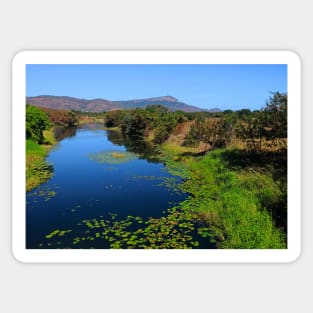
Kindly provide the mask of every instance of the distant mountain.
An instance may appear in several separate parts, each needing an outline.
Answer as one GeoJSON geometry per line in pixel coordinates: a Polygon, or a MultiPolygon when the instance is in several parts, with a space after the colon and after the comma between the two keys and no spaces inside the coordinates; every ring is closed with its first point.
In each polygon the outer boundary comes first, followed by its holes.
{"type": "Polygon", "coordinates": [[[118,105],[114,104],[110,101],[102,99],[97,99],[89,100],[70,97],[64,96],[58,96],[43,95],[35,97],[26,97],[26,104],[53,109],[61,109],[81,111],[96,112],[108,111],[121,108],[118,105]]]}
{"type": "Polygon", "coordinates": [[[198,107],[186,104],[171,96],[167,96],[143,99],[120,101],[113,101],[102,99],[94,99],[90,100],[64,96],[41,95],[36,97],[26,97],[26,104],[30,104],[36,106],[54,109],[62,109],[89,112],[97,112],[110,111],[120,109],[125,109],[144,108],[150,105],[162,105],[171,111],[175,111],[179,110],[187,112],[196,112],[205,111],[216,112],[220,109],[205,110],[198,107]]]}
{"type": "Polygon", "coordinates": [[[219,112],[224,112],[222,110],[216,107],[208,110],[206,111],[211,112],[213,113],[216,112],[216,113],[219,112]]]}

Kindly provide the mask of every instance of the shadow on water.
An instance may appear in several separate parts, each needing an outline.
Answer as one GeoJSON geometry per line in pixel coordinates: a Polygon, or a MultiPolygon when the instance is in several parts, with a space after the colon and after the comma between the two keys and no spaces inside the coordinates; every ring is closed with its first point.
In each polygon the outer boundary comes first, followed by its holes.
{"type": "Polygon", "coordinates": [[[107,130],[107,136],[108,140],[115,144],[120,146],[124,146],[128,151],[139,155],[139,159],[142,159],[146,160],[150,163],[160,163],[161,161],[159,156],[160,154],[158,149],[151,143],[145,141],[143,137],[139,136],[128,136],[119,131],[107,130]]]}
{"type": "MultiPolygon", "coordinates": [[[[178,243],[182,248],[186,241],[197,240],[196,235],[191,231],[190,218],[175,211],[169,211],[188,196],[179,190],[178,186],[181,182],[180,178],[169,173],[159,159],[159,153],[156,148],[139,137],[124,136],[120,131],[106,130],[101,124],[85,124],[77,128],[56,128],[55,135],[59,142],[58,149],[53,149],[47,157],[47,161],[54,165],[54,174],[51,179],[37,188],[26,194],[26,229],[27,235],[26,247],[31,249],[50,248],[112,248],[111,244],[115,243],[114,248],[118,243],[131,247],[135,242],[139,245],[139,241],[146,240],[148,245],[159,239],[161,228],[164,236],[162,245],[171,244],[174,248],[178,243]],[[175,232],[170,232],[174,226],[175,232]],[[171,241],[167,238],[171,234],[171,241]]],[[[205,244],[200,239],[198,248],[203,248],[205,244]]]]}
{"type": "Polygon", "coordinates": [[[54,130],[54,136],[57,141],[60,141],[66,138],[73,137],[76,135],[77,128],[75,127],[56,127],[54,130]]]}

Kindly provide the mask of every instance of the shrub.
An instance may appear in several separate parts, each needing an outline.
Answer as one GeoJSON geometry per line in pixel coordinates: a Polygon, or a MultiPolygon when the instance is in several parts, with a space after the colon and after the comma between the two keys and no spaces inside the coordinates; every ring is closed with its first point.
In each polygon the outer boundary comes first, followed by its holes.
{"type": "Polygon", "coordinates": [[[33,106],[27,105],[26,108],[26,137],[27,139],[31,139],[38,143],[43,143],[44,141],[43,131],[49,128],[51,125],[48,117],[47,114],[38,108],[33,106]]]}

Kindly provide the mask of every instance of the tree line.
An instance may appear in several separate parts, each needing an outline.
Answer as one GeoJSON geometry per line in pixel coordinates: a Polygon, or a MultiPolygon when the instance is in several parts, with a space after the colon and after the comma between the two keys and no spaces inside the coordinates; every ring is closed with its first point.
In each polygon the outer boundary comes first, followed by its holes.
{"type": "Polygon", "coordinates": [[[56,110],[45,108],[41,108],[30,105],[26,105],[26,139],[30,139],[39,144],[45,143],[44,142],[43,130],[47,130],[53,126],[74,126],[78,125],[78,120],[75,113],[70,111],[64,110],[56,110]]]}
{"type": "Polygon", "coordinates": [[[197,146],[201,142],[207,144],[210,149],[226,147],[231,143],[235,141],[243,141],[248,149],[257,153],[268,147],[272,148],[277,146],[281,148],[286,148],[287,128],[287,94],[276,92],[271,94],[264,108],[254,111],[248,109],[244,109],[236,111],[229,110],[214,113],[208,112],[194,112],[170,111],[166,108],[160,105],[152,105],[144,109],[122,110],[118,110],[105,113],[105,127],[119,127],[125,135],[149,136],[147,135],[153,131],[153,141],[158,144],[161,144],[167,140],[178,124],[189,123],[190,128],[188,133],[185,138],[183,145],[190,146],[197,146]]]}
{"type": "MultiPolygon", "coordinates": [[[[171,111],[160,105],[151,105],[144,109],[117,110],[99,114],[104,116],[104,122],[106,127],[119,127],[124,135],[137,136],[148,136],[153,133],[153,142],[157,144],[161,144],[165,142],[174,131],[179,124],[184,125],[188,125],[189,129],[184,139],[183,145],[197,147],[201,142],[207,145],[208,149],[221,148],[226,147],[232,143],[238,141],[243,142],[248,149],[257,153],[267,148],[287,148],[287,94],[276,92],[271,94],[264,108],[254,111],[248,109],[244,109],[236,111],[228,110],[213,113],[204,111],[198,112],[171,111]]],[[[78,117],[76,113],[71,111],[40,108],[30,105],[26,105],[26,138],[31,139],[38,143],[44,143],[43,131],[50,128],[52,125],[65,126],[74,126],[78,125],[78,117]]]]}

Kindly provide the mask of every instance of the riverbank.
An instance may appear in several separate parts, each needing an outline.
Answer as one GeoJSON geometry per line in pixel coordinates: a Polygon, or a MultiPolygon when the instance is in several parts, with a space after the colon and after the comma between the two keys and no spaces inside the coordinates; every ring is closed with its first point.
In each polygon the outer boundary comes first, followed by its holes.
{"type": "MultiPolygon", "coordinates": [[[[188,214],[189,218],[201,226],[197,228],[197,233],[218,248],[237,249],[283,249],[287,247],[287,209],[286,205],[287,189],[286,179],[287,161],[286,151],[268,151],[261,154],[256,154],[243,148],[231,147],[209,151],[201,151],[196,147],[183,146],[179,141],[170,138],[162,144],[157,145],[160,152],[160,156],[171,174],[178,176],[184,180],[180,187],[182,191],[190,195],[188,199],[178,204],[178,212],[183,215],[188,214]]],[[[150,136],[146,136],[145,141],[152,143],[150,136]]]]}
{"type": "MultiPolygon", "coordinates": [[[[103,140],[108,140],[114,145],[124,145],[127,151],[147,160],[151,160],[142,141],[150,146],[150,153],[157,153],[158,159],[157,163],[164,162],[169,173],[182,179],[175,180],[175,187],[172,181],[160,180],[161,185],[168,186],[170,190],[180,192],[188,196],[179,200],[175,205],[163,211],[161,217],[142,217],[137,210],[140,202],[136,203],[136,211],[129,214],[126,218],[117,214],[105,218],[100,214],[95,214],[85,218],[77,225],[62,229],[56,228],[45,234],[48,243],[41,242],[41,247],[55,247],[62,236],[68,246],[78,248],[94,246],[113,248],[199,248],[246,249],[286,249],[286,231],[281,220],[277,219],[275,208],[283,208],[280,215],[287,210],[281,205],[286,201],[280,177],[284,177],[283,162],[280,158],[287,153],[277,151],[260,155],[254,155],[243,149],[228,148],[203,151],[198,147],[183,146],[179,141],[170,138],[162,144],[155,144],[146,136],[134,145],[130,143],[131,138],[115,127],[113,131],[107,132],[107,136],[95,136],[95,147],[104,144],[103,140]],[[61,229],[62,235],[54,235],[61,229]],[[275,166],[275,159],[281,166],[275,166]],[[138,150],[139,145],[144,148],[138,150]],[[63,230],[67,235],[63,236],[63,230]]],[[[44,133],[45,144],[41,145],[27,140],[27,158],[32,158],[28,168],[28,177],[29,188],[34,188],[51,177],[53,169],[44,161],[47,154],[54,144],[51,130],[44,133]]],[[[138,191],[142,187],[137,177],[140,173],[135,172],[130,184],[123,186],[113,184],[117,175],[124,175],[113,170],[110,165],[110,171],[105,176],[107,188],[111,188],[107,196],[112,197],[122,187],[128,189],[135,183],[139,184],[133,191],[138,191]]],[[[125,159],[123,150],[110,150],[106,153],[89,154],[90,159],[100,164],[108,162],[107,155],[117,161],[115,166],[125,159]]],[[[118,197],[109,204],[119,207],[124,205],[127,210],[130,203],[118,203],[118,197]]],[[[156,203],[145,202],[142,213],[146,214],[147,206],[150,211],[156,203]]],[[[100,197],[107,192],[105,188],[99,193],[99,197],[93,205],[97,206],[101,204],[100,197]]],[[[77,212],[83,205],[72,204],[71,212],[77,212]]],[[[89,149],[84,142],[80,149],[89,149]]],[[[155,181],[155,174],[147,176],[155,181]]],[[[104,205],[108,211],[109,202],[104,205]]],[[[161,204],[156,207],[163,208],[165,204],[161,204]]],[[[102,184],[98,184],[92,188],[97,188],[102,184]]],[[[90,182],[90,178],[84,180],[90,182]]]]}
{"type": "Polygon", "coordinates": [[[170,172],[183,178],[184,182],[181,187],[183,191],[189,193],[191,197],[179,204],[182,209],[190,213],[204,225],[199,231],[201,236],[206,237],[212,242],[216,243],[218,248],[247,249],[269,249],[286,248],[286,236],[282,226],[275,225],[273,209],[284,201],[283,194],[278,182],[273,179],[272,173],[265,168],[261,169],[256,166],[244,168],[243,167],[234,169],[228,161],[231,156],[239,152],[234,149],[221,149],[209,152],[202,156],[197,156],[192,152],[184,151],[175,145],[167,143],[161,147],[163,158],[170,172]]]}
{"type": "Polygon", "coordinates": [[[104,123],[104,118],[102,117],[95,116],[81,115],[83,116],[79,116],[78,123],[78,125],[81,125],[93,123],[98,123],[103,125],[104,123]]]}
{"type": "Polygon", "coordinates": [[[26,191],[29,191],[37,187],[52,177],[53,173],[53,167],[45,161],[45,159],[49,152],[56,143],[54,136],[54,129],[52,128],[43,132],[44,140],[44,144],[39,144],[31,139],[26,139],[26,191]]]}

